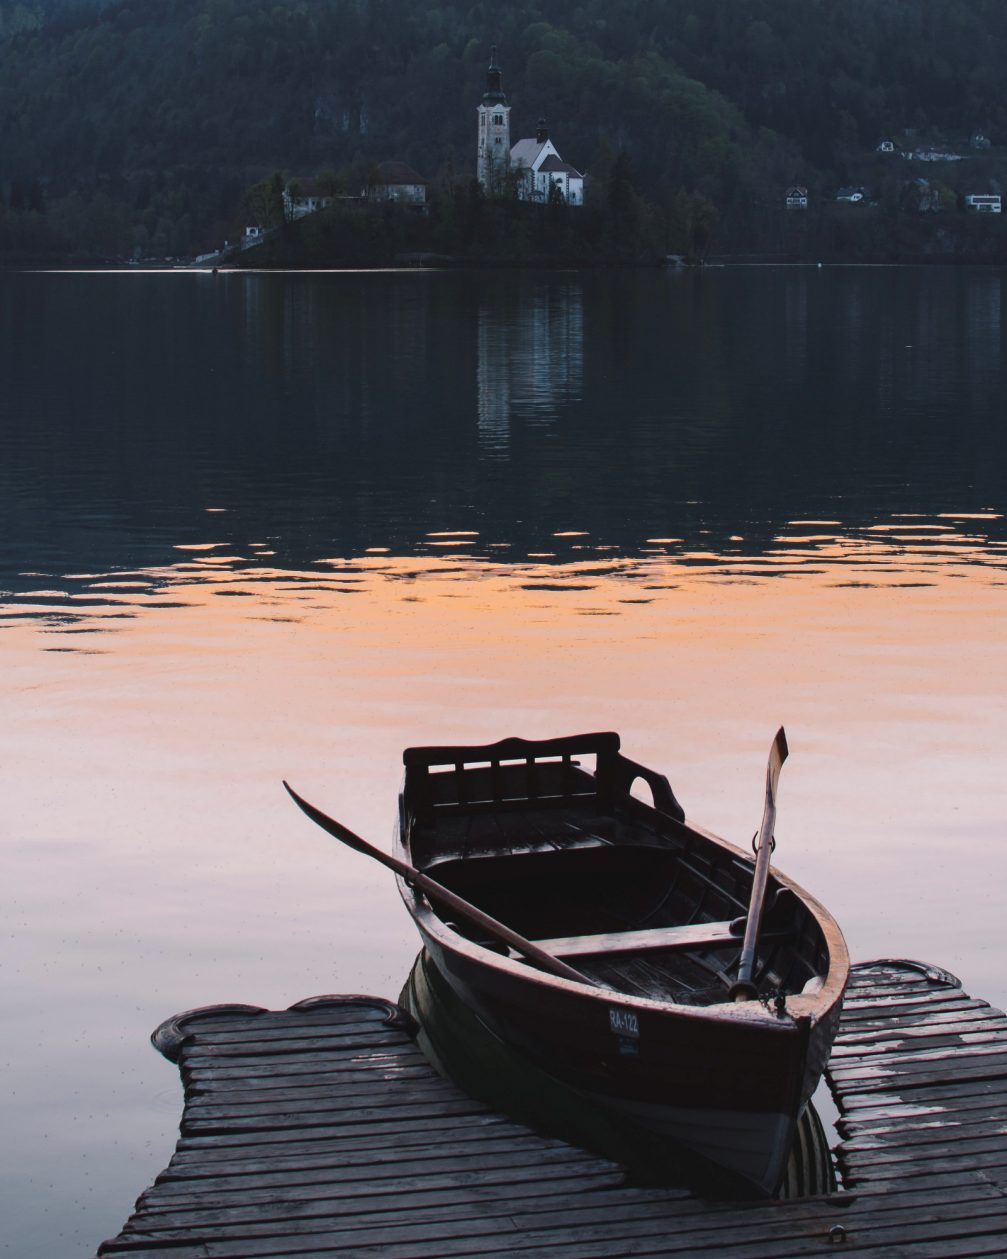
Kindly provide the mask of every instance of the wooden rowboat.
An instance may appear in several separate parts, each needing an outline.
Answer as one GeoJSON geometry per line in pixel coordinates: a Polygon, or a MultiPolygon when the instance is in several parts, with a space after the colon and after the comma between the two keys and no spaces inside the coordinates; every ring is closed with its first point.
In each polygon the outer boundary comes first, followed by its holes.
{"type": "Polygon", "coordinates": [[[592,1104],[687,1151],[758,1193],[771,1194],[779,1187],[797,1125],[827,1065],[850,964],[842,933],[823,906],[766,862],[764,908],[755,909],[750,983],[736,982],[757,865],[750,855],[688,821],[666,778],[623,757],[614,732],[535,742],[513,739],[487,746],[408,748],[396,855],[400,893],[416,923],[435,974],[494,1036],[592,1104]],[[560,959],[569,973],[551,973],[476,925],[478,916],[461,917],[433,894],[423,875],[537,947],[545,961],[560,959]],[[646,803],[633,792],[639,782],[653,799],[646,803]],[[408,866],[421,873],[418,880],[400,872],[408,866]]]}

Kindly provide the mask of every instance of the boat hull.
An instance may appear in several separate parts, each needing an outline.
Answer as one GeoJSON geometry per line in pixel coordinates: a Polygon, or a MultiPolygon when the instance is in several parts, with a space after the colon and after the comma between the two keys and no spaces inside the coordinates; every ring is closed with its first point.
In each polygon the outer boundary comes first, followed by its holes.
{"type": "Polygon", "coordinates": [[[832,1036],[826,1026],[811,1027],[811,1020],[774,1015],[762,1007],[724,1013],[628,1001],[616,993],[586,990],[570,992],[561,985],[542,984],[542,975],[512,963],[514,970],[485,965],[451,949],[418,922],[432,966],[454,994],[494,1035],[605,1113],[690,1153],[701,1176],[715,1168],[761,1194],[773,1194],[782,1178],[797,1121],[821,1075],[814,1062],[827,1055],[832,1036]]]}
{"type": "Polygon", "coordinates": [[[832,1192],[835,1184],[828,1142],[811,1102],[801,1111],[802,1139],[795,1142],[789,1116],[750,1110],[719,1111],[712,1107],[662,1105],[617,1098],[610,1093],[580,1089],[522,1053],[499,1037],[475,1014],[470,1001],[453,992],[425,949],[417,958],[400,1000],[419,1022],[418,1043],[436,1067],[472,1095],[530,1125],[623,1163],[631,1178],[649,1183],[685,1183],[710,1196],[735,1196],[770,1192],[774,1185],[782,1196],[832,1192]]]}

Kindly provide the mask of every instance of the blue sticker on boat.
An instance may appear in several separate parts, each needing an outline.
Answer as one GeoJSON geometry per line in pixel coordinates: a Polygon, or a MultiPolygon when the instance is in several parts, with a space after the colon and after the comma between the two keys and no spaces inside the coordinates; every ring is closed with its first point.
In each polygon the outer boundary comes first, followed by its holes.
{"type": "Polygon", "coordinates": [[[621,1036],[639,1038],[640,1033],[637,1013],[625,1010],[609,1007],[609,1016],[610,1030],[621,1036]]]}

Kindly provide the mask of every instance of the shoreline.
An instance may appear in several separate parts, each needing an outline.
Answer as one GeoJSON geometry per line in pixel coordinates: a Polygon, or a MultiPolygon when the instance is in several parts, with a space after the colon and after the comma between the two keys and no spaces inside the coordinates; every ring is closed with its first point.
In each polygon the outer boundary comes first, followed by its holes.
{"type": "Polygon", "coordinates": [[[0,263],[0,274],[191,274],[195,275],[262,274],[414,273],[500,271],[565,272],[665,271],[672,272],[751,268],[772,269],[918,269],[977,268],[995,270],[1007,267],[1007,259],[932,257],[890,260],[878,259],[805,259],[761,257],[742,255],[715,255],[700,261],[605,262],[524,260],[520,261],[442,259],[420,262],[397,262],[369,265],[350,262],[327,265],[283,263],[246,265],[180,262],[159,264],[137,264],[116,261],[0,263]]]}

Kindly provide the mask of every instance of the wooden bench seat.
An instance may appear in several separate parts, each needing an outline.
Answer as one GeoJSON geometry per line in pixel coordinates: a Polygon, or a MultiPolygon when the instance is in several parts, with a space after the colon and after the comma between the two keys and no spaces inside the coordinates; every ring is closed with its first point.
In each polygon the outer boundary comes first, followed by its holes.
{"type": "MultiPolygon", "coordinates": [[[[741,948],[745,921],[742,917],[733,923],[726,921],[619,932],[534,940],[537,945],[557,957],[562,958],[605,954],[609,955],[659,949],[701,949],[734,946],[741,948]]],[[[762,940],[777,938],[786,935],[786,931],[765,929],[759,934],[762,940]]]]}

